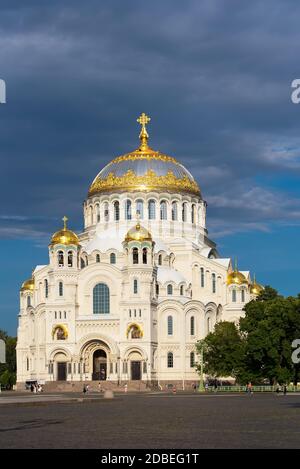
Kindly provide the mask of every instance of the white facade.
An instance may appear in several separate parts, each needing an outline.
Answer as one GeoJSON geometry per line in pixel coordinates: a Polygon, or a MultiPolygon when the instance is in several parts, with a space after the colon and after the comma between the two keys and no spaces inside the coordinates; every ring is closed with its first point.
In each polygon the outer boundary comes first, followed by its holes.
{"type": "MultiPolygon", "coordinates": [[[[78,237],[79,243],[63,239],[60,243],[52,242],[49,247],[49,265],[35,267],[31,281],[21,289],[17,353],[17,383],[32,379],[51,381],[83,381],[104,379],[120,383],[134,379],[155,382],[195,381],[198,376],[193,365],[198,361],[194,344],[213,330],[216,322],[222,320],[237,321],[245,304],[252,298],[249,272],[236,272],[242,280],[229,282],[234,273],[230,259],[220,258],[214,243],[208,238],[206,227],[206,204],[200,194],[185,191],[180,188],[177,192],[167,186],[159,189],[137,186],[132,190],[126,190],[122,187],[90,194],[84,204],[84,231],[78,237]],[[140,228],[134,229],[138,222],[143,232],[149,230],[152,239],[124,240],[129,229],[136,233],[140,228]]],[[[152,164],[153,160],[165,161],[156,154],[150,158],[152,164]]],[[[144,150],[140,158],[144,163],[146,159],[144,150]]],[[[125,156],[135,164],[138,157],[132,158],[125,156]]]]}

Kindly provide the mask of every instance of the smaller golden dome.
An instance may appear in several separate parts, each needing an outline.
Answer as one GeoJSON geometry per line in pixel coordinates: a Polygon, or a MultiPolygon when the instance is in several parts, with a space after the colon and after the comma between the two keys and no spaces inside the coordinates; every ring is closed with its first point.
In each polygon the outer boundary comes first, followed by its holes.
{"type": "Polygon", "coordinates": [[[68,219],[65,215],[63,218],[64,224],[64,228],[54,233],[51,239],[51,245],[59,244],[68,245],[77,245],[79,244],[79,240],[77,234],[72,231],[67,229],[66,223],[68,219]]]}
{"type": "Polygon", "coordinates": [[[253,282],[250,286],[250,294],[257,296],[264,290],[264,287],[256,282],[255,275],[253,281],[253,282]]]}
{"type": "Polygon", "coordinates": [[[140,225],[139,221],[136,225],[127,232],[125,239],[126,242],[133,241],[140,241],[138,242],[147,241],[152,241],[152,237],[149,231],[140,225]]]}
{"type": "Polygon", "coordinates": [[[21,287],[21,291],[33,291],[34,289],[34,279],[32,278],[29,279],[23,282],[22,286],[21,287]]]}

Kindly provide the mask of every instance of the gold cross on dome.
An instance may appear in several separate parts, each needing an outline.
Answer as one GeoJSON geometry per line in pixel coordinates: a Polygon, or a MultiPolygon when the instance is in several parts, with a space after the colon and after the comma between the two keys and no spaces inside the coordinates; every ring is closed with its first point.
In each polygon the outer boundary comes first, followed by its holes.
{"type": "Polygon", "coordinates": [[[67,223],[68,219],[65,215],[62,219],[64,223],[64,230],[68,229],[67,228],[67,223]]]}
{"type": "Polygon", "coordinates": [[[137,120],[137,122],[141,124],[144,128],[151,120],[151,118],[144,113],[143,112],[137,120]]]}

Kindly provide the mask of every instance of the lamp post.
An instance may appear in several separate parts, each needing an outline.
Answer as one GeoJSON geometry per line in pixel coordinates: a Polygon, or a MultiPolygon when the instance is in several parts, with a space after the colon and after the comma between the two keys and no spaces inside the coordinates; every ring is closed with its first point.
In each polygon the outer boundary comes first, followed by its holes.
{"type": "Polygon", "coordinates": [[[203,371],[203,344],[201,344],[200,357],[200,378],[198,391],[200,392],[204,392],[205,390],[204,386],[203,371]]]}

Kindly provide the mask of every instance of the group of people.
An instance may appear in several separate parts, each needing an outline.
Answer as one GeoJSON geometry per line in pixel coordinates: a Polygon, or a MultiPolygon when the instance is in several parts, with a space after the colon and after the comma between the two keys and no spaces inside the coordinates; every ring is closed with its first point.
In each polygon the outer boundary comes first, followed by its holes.
{"type": "Polygon", "coordinates": [[[37,383],[31,383],[30,387],[30,391],[33,393],[39,393],[43,392],[43,388],[41,384],[37,383]]]}

